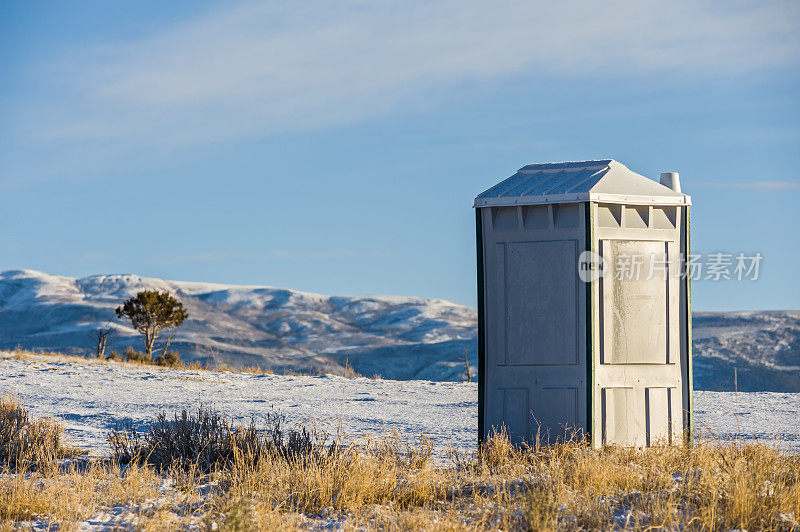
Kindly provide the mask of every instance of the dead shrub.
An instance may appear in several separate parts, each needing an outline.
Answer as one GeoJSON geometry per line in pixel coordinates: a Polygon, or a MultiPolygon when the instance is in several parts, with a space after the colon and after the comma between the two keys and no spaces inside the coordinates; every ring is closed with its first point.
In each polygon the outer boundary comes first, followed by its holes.
{"type": "Polygon", "coordinates": [[[140,363],[147,364],[151,363],[151,356],[143,352],[139,352],[131,346],[127,346],[124,351],[123,354],[128,362],[136,362],[140,363]]]}
{"type": "Polygon", "coordinates": [[[155,363],[160,366],[173,367],[180,367],[182,366],[179,352],[169,351],[159,355],[155,360],[155,363]]]}
{"type": "Polygon", "coordinates": [[[178,467],[184,469],[196,468],[205,473],[228,466],[235,458],[243,458],[255,463],[262,461],[268,456],[295,462],[321,458],[326,451],[325,443],[328,437],[324,433],[310,432],[304,427],[299,430],[283,431],[284,417],[276,414],[267,416],[259,428],[254,419],[246,426],[237,426],[226,416],[210,408],[202,406],[194,414],[184,410],[170,419],[163,411],[144,433],[140,433],[130,422],[118,425],[108,434],[107,438],[116,460],[122,463],[147,463],[162,469],[178,467]]]}

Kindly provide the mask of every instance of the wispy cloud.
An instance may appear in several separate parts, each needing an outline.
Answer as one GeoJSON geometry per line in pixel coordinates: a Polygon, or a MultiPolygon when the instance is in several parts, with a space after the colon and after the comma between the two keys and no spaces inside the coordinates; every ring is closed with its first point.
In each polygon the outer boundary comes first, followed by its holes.
{"type": "Polygon", "coordinates": [[[139,40],[106,44],[97,50],[69,51],[75,58],[62,64],[73,90],[64,109],[42,134],[48,138],[101,138],[135,136],[161,142],[204,142],[352,122],[393,110],[429,93],[467,81],[477,82],[524,74],[547,78],[611,77],[648,74],[704,76],[711,72],[746,72],[758,69],[796,64],[800,55],[798,4],[787,2],[605,1],[537,2],[509,0],[489,3],[470,0],[371,2],[352,0],[343,2],[287,2],[224,4],[215,11],[139,40]]]}
{"type": "Polygon", "coordinates": [[[800,190],[800,182],[778,181],[756,181],[754,182],[736,182],[714,183],[705,183],[698,184],[695,186],[714,188],[739,189],[769,191],[777,191],[800,190]]]}

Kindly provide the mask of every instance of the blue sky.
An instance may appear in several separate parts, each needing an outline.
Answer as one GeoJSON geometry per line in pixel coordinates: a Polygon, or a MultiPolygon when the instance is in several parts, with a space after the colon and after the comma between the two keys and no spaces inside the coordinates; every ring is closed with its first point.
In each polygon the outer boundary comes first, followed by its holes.
{"type": "Polygon", "coordinates": [[[70,276],[128,272],[171,279],[269,285],[335,294],[377,293],[437,297],[475,305],[473,197],[526,163],[612,157],[654,179],[662,171],[680,171],[684,191],[693,196],[693,251],[763,253],[758,282],[695,282],[692,302],[697,310],[800,308],[800,284],[795,273],[800,262],[800,97],[800,7],[794,2],[482,2],[446,0],[439,2],[265,2],[257,3],[147,2],[5,2],[0,7],[0,223],[0,269],[30,268],[70,276]]]}

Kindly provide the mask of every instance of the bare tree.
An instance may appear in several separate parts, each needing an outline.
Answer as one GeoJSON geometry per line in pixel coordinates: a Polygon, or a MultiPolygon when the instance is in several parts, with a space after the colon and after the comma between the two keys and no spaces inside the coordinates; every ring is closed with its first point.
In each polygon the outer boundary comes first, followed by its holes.
{"type": "Polygon", "coordinates": [[[169,352],[170,345],[173,338],[177,331],[177,325],[172,325],[169,329],[169,331],[161,351],[162,355],[164,355],[169,352]]]}
{"type": "Polygon", "coordinates": [[[463,347],[464,349],[464,358],[466,369],[466,374],[467,382],[472,382],[472,379],[471,372],[468,359],[466,343],[463,347]]]}
{"type": "Polygon", "coordinates": [[[97,358],[103,358],[110,338],[116,331],[116,327],[112,322],[107,322],[104,326],[94,331],[92,337],[96,343],[96,354],[97,358]]]}

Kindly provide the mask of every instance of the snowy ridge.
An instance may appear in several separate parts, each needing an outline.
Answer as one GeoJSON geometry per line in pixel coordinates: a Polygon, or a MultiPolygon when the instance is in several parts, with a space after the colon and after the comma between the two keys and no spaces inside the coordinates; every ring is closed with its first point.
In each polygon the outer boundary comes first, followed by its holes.
{"type": "Polygon", "coordinates": [[[738,390],[743,391],[765,391],[800,392],[800,311],[771,311],[758,312],[695,313],[693,317],[693,345],[695,386],[701,389],[727,391],[734,390],[734,367],[738,377],[738,390]]]}
{"type": "Polygon", "coordinates": [[[121,351],[127,345],[141,346],[133,329],[114,319],[113,309],[125,299],[144,289],[166,290],[182,301],[190,314],[172,344],[188,360],[212,361],[212,349],[217,360],[233,364],[254,365],[281,370],[342,373],[347,362],[360,372],[404,379],[461,380],[464,374],[463,349],[467,347],[474,368],[476,362],[474,341],[476,321],[474,309],[435,299],[388,296],[338,297],[268,287],[170,281],[129,275],[100,275],[79,279],[52,275],[30,270],[0,272],[0,348],[24,347],[78,354],[92,352],[92,332],[111,321],[117,324],[117,331],[108,348],[121,351]]]}
{"type": "MultiPolygon", "coordinates": [[[[389,296],[329,296],[270,287],[172,281],[128,275],[99,275],[80,279],[52,275],[30,270],[0,271],[0,349],[19,347],[83,354],[93,351],[92,332],[114,319],[113,309],[125,299],[146,288],[169,291],[183,302],[191,315],[172,344],[186,359],[213,363],[211,349],[219,361],[239,365],[255,365],[281,371],[343,374],[345,363],[364,376],[379,374],[385,378],[460,381],[465,377],[464,351],[466,347],[473,377],[477,371],[475,309],[436,299],[389,296]]],[[[699,313],[693,315],[694,382],[696,389],[733,391],[734,371],[737,367],[739,391],[800,392],[800,311],[775,311],[771,312],[699,313]]],[[[136,332],[117,321],[118,330],[108,349],[123,350],[126,345],[141,346],[136,332]]]]}

